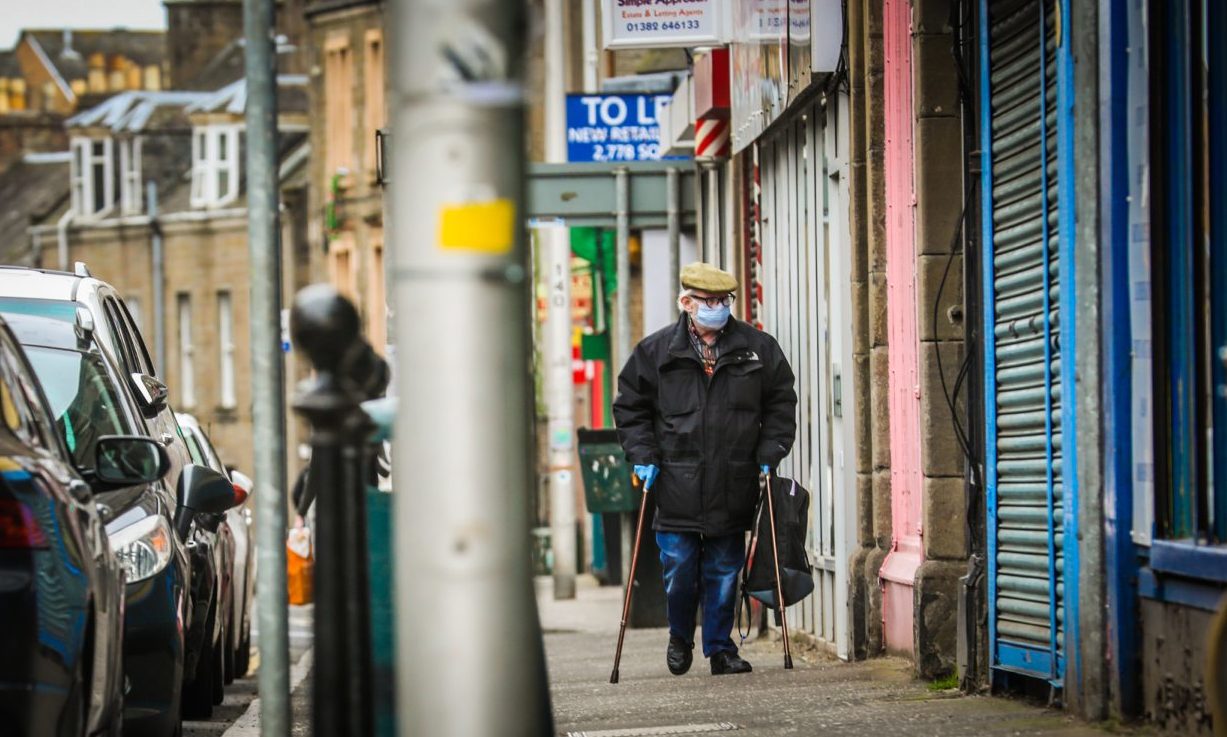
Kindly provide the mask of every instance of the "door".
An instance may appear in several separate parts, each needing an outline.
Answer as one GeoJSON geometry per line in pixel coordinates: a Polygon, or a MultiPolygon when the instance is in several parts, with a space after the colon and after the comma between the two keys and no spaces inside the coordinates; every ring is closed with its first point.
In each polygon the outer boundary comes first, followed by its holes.
{"type": "MultiPolygon", "coordinates": [[[[755,144],[761,160],[761,267],[753,271],[749,294],[762,297],[762,326],[778,340],[796,375],[798,431],[793,451],[780,467],[781,474],[796,479],[812,493],[808,553],[815,577],[815,593],[789,610],[789,623],[809,631],[840,657],[848,658],[847,599],[849,542],[855,539],[855,471],[850,450],[846,455],[843,430],[851,431],[851,416],[844,418],[845,393],[839,365],[851,366],[851,327],[833,322],[830,285],[850,282],[850,264],[841,262],[839,243],[847,243],[845,214],[848,202],[842,191],[846,137],[837,138],[840,95],[799,111],[773,135],[755,144]],[[840,437],[833,435],[833,422],[839,423],[840,437]]],[[[850,301],[850,293],[839,293],[850,301]]],[[[839,314],[851,314],[846,307],[839,314]]]]}
{"type": "Polygon", "coordinates": [[[1067,645],[1076,639],[1077,558],[1076,533],[1076,480],[1073,444],[1064,441],[1074,436],[1072,385],[1074,338],[1072,312],[1073,297],[1072,118],[1072,65],[1069,49],[1067,0],[980,1],[981,135],[983,163],[983,249],[987,515],[991,665],[999,673],[1018,673],[1047,680],[1058,688],[1063,682],[1067,645]]]}

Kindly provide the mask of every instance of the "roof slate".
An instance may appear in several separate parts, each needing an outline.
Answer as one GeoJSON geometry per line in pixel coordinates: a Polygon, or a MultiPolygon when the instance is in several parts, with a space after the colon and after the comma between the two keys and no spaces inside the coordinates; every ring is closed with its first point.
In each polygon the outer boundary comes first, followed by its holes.
{"type": "Polygon", "coordinates": [[[0,201],[6,204],[0,211],[0,264],[35,265],[37,259],[27,230],[28,226],[63,207],[69,200],[69,165],[66,160],[49,163],[34,163],[19,159],[0,175],[0,201]]]}

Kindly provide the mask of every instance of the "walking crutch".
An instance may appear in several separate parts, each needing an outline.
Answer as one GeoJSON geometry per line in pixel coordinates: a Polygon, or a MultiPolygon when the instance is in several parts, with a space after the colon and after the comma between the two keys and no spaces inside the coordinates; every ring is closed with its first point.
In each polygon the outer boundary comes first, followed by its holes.
{"type": "Polygon", "coordinates": [[[766,476],[766,493],[772,544],[773,561],[776,584],[777,608],[781,621],[784,649],[784,669],[792,669],[793,665],[784,599],[780,573],[778,547],[771,486],[771,476],[769,472],[766,476]]]}
{"type": "Polygon", "coordinates": [[[632,487],[642,486],[642,494],[630,569],[625,585],[626,589],[614,663],[610,679],[610,684],[617,684],[619,680],[619,667],[631,601],[644,521],[647,508],[649,485],[639,481],[638,477],[632,474],[632,487]]]}

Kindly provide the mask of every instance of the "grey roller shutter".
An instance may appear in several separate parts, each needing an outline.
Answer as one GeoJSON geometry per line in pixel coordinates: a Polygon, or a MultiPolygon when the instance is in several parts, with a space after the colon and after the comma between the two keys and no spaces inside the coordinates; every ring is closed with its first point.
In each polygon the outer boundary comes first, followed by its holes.
{"type": "Polygon", "coordinates": [[[985,261],[991,277],[991,337],[985,344],[993,359],[986,403],[991,402],[989,438],[996,450],[989,487],[993,661],[994,667],[1056,680],[1063,671],[1064,642],[1062,493],[1061,374],[1058,243],[1061,236],[1058,227],[1057,44],[1052,4],[1031,0],[987,3],[988,125],[991,148],[991,230],[986,239],[985,261]]]}

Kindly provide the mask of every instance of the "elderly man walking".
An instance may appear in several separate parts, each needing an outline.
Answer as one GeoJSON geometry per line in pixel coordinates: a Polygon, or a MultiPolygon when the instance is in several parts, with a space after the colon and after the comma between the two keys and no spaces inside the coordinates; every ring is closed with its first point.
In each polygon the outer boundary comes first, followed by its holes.
{"type": "Polygon", "coordinates": [[[753,670],[732,641],[737,575],[744,561],[745,532],[750,529],[759,491],[759,473],[769,473],[789,454],[796,432],[794,374],[774,337],[730,316],[737,284],[735,276],[706,263],[693,263],[682,269],[679,320],[639,342],[620,374],[613,412],[620,440],[636,475],[656,493],[656,511],[653,525],[661,554],[670,632],[666,662],[673,675],[685,674],[691,666],[697,608],[702,602],[703,655],[709,659],[712,674],[745,673],[753,670]]]}

